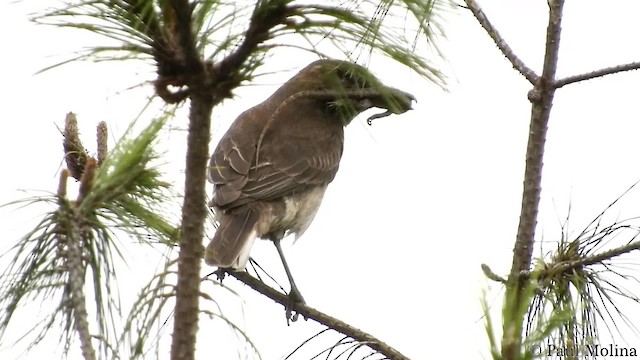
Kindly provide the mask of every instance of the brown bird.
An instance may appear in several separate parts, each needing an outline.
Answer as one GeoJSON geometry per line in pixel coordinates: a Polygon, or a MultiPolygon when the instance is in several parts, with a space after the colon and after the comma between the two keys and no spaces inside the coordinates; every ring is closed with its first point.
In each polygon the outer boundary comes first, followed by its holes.
{"type": "Polygon", "coordinates": [[[299,238],[309,226],[318,210],[327,186],[336,176],[343,151],[344,128],[360,113],[372,107],[388,109],[385,113],[372,116],[372,118],[410,111],[414,97],[410,94],[384,85],[364,67],[349,62],[333,60],[319,60],[310,64],[283,85],[268,99],[244,112],[238,117],[220,141],[211,157],[208,178],[215,186],[211,203],[220,224],[205,253],[205,262],[209,265],[240,270],[245,267],[252,245],[256,238],[273,240],[291,284],[290,302],[303,302],[284,257],[280,244],[281,238],[293,232],[299,238]]]}

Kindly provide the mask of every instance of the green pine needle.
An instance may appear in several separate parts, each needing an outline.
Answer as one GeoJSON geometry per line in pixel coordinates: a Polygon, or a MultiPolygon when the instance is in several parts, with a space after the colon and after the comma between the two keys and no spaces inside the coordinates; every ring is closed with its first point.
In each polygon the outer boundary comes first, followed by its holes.
{"type": "MultiPolygon", "coordinates": [[[[115,238],[124,231],[128,236],[133,235],[146,244],[150,238],[173,247],[178,235],[176,227],[163,217],[164,205],[170,185],[160,179],[161,174],[152,162],[158,159],[154,149],[155,140],[169,117],[165,116],[155,120],[137,136],[133,136],[131,128],[96,172],[91,186],[83,197],[77,201],[68,200],[64,192],[55,195],[35,197],[11,203],[27,206],[45,205],[49,210],[32,230],[23,236],[5,256],[12,256],[9,267],[0,275],[0,308],[6,309],[0,315],[0,338],[8,330],[12,319],[21,306],[37,301],[49,304],[57,298],[58,304],[24,337],[31,336],[30,348],[41,341],[51,329],[62,328],[61,340],[67,351],[75,336],[76,325],[72,297],[70,263],[70,240],[80,245],[81,256],[80,273],[85,274],[85,279],[79,279],[83,283],[88,280],[91,284],[84,289],[94,289],[91,297],[95,303],[98,336],[101,340],[100,347],[103,354],[117,355],[117,351],[111,342],[117,330],[113,325],[121,307],[118,299],[114,253],[121,257],[115,238]],[[73,233],[73,229],[80,229],[79,235],[73,233]]],[[[63,188],[67,179],[63,177],[63,188]]]]}

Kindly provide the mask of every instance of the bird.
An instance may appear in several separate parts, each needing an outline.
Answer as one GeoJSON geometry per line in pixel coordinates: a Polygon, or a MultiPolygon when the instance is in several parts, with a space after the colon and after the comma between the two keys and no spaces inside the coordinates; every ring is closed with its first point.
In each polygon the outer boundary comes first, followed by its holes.
{"type": "Polygon", "coordinates": [[[241,113],[220,140],[210,159],[207,175],[209,182],[213,183],[213,195],[209,203],[219,224],[214,235],[205,250],[204,263],[223,269],[241,270],[245,268],[254,241],[259,238],[273,241],[290,283],[289,301],[291,305],[287,309],[288,320],[292,304],[304,302],[285,259],[280,243],[286,235],[295,234],[296,241],[306,231],[317,213],[328,185],[335,179],[343,152],[344,128],[361,112],[374,107],[386,109],[385,113],[374,115],[369,119],[407,112],[411,109],[415,97],[409,93],[384,85],[366,68],[353,62],[331,59],[322,59],[313,62],[301,70],[263,102],[241,113]]]}

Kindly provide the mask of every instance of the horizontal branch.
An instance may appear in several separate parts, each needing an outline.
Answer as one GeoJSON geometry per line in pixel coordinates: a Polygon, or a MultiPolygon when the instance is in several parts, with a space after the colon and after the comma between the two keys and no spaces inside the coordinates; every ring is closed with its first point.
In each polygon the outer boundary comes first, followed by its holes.
{"type": "Polygon", "coordinates": [[[478,4],[473,0],[465,0],[467,7],[473,14],[480,24],[486,31],[503,54],[511,63],[513,67],[527,79],[531,84],[536,85],[539,77],[533,70],[524,64],[524,62],[517,57],[514,52],[491,23],[486,16],[478,4]]]}
{"type": "MultiPolygon", "coordinates": [[[[406,360],[410,359],[394,348],[373,336],[350,325],[338,319],[319,311],[304,304],[295,304],[292,309],[306,319],[311,319],[334,330],[352,338],[357,341],[386,356],[386,358],[394,360],[406,360]]],[[[247,285],[256,291],[268,297],[274,301],[286,307],[290,305],[288,296],[270,287],[260,280],[243,271],[241,272],[226,270],[225,272],[247,285]]]]}
{"type": "MultiPolygon", "coordinates": [[[[640,250],[640,241],[635,241],[628,244],[594,255],[585,257],[575,260],[570,260],[552,264],[548,264],[548,268],[541,272],[539,279],[547,278],[556,274],[563,273],[587,266],[597,264],[636,250],[640,250]]],[[[532,273],[529,271],[524,271],[520,273],[521,278],[526,279],[531,277],[532,273]]]]}
{"type": "Polygon", "coordinates": [[[640,250],[640,241],[635,241],[623,246],[618,247],[592,256],[588,256],[577,260],[565,261],[557,264],[553,264],[541,274],[541,279],[549,275],[547,274],[562,273],[585,266],[593,265],[636,250],[640,250]]]}
{"type": "Polygon", "coordinates": [[[590,72],[572,76],[557,80],[554,83],[554,87],[557,89],[569,84],[575,83],[609,75],[621,72],[627,71],[636,70],[640,69],[640,62],[633,62],[630,63],[619,65],[597,70],[590,72]]]}

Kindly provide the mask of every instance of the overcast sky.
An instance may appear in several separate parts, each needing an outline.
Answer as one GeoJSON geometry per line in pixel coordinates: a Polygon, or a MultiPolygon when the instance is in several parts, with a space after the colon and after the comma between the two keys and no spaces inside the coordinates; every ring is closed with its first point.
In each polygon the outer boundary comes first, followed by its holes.
{"type": "MultiPolygon", "coordinates": [[[[484,279],[479,264],[486,263],[498,274],[508,273],[518,220],[530,110],[527,94],[532,86],[513,69],[468,12],[445,14],[447,38],[438,43],[447,60],[442,69],[449,78],[446,92],[403,69],[374,58],[370,69],[387,84],[412,93],[419,99],[412,112],[375,121],[372,127],[365,125],[369,112],[352,123],[346,131],[345,153],[336,179],[331,185],[314,223],[295,246],[286,240],[284,248],[297,283],[308,304],[380,337],[412,359],[489,357],[480,306],[481,290],[489,288],[489,299],[499,310],[502,292],[484,279]]],[[[55,191],[63,157],[60,133],[66,112],[76,112],[86,146],[92,151],[96,123],[105,120],[110,128],[111,142],[121,135],[152,93],[151,86],[129,88],[153,77],[153,67],[140,63],[116,64],[75,63],[35,76],[38,70],[101,40],[93,35],[33,25],[26,14],[38,10],[39,2],[0,3],[0,31],[3,35],[3,85],[0,89],[4,117],[0,143],[3,165],[0,204],[42,191],[55,191]]],[[[640,177],[640,100],[640,73],[633,71],[559,89],[551,116],[545,156],[542,202],[537,238],[550,248],[560,237],[559,221],[565,218],[571,203],[570,233],[579,233],[599,212],[640,177]]],[[[566,5],[558,77],[562,77],[640,59],[638,40],[640,3],[633,0],[621,1],[569,0],[566,5]]],[[[323,328],[312,322],[299,321],[287,328],[282,308],[231,278],[224,281],[244,298],[244,316],[239,312],[241,300],[220,289],[211,290],[256,343],[265,360],[283,358],[304,339],[323,328]]],[[[481,6],[522,60],[539,73],[543,57],[547,7],[546,1],[515,1],[481,0],[481,6]]],[[[214,109],[212,146],[238,114],[263,100],[283,82],[314,58],[275,54],[269,69],[286,70],[273,77],[260,79],[260,85],[239,89],[237,97],[214,109]]],[[[198,344],[199,358],[210,358],[207,354],[228,354],[219,358],[237,358],[238,346],[219,321],[204,320],[198,344]]],[[[130,254],[128,275],[120,278],[125,304],[160,264],[158,254],[130,254]]],[[[173,129],[162,136],[167,152],[166,176],[181,185],[185,115],[172,120],[173,129]]],[[[37,220],[43,209],[14,211],[0,209],[0,223],[3,233],[0,249],[4,251],[37,220]]],[[[257,242],[251,255],[286,285],[274,247],[268,242],[257,242]]],[[[638,190],[625,198],[609,219],[640,215],[638,190]]],[[[39,359],[57,344],[57,336],[24,358],[39,359]]],[[[0,344],[1,359],[14,359],[18,353],[7,343],[0,344]]],[[[311,345],[311,350],[329,346],[340,337],[334,334],[311,345]]],[[[166,330],[160,348],[168,359],[171,329],[166,330]]],[[[15,325],[16,334],[29,329],[29,315],[15,325]]],[[[640,347],[640,338],[630,334],[625,340],[640,347]]],[[[636,320],[640,312],[635,306],[628,315],[636,320]]],[[[542,255],[538,246],[533,255],[542,255]]]]}

